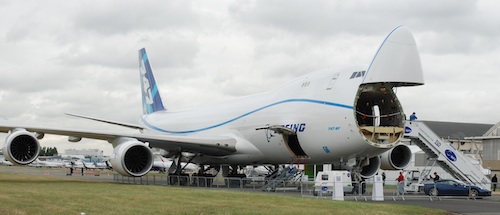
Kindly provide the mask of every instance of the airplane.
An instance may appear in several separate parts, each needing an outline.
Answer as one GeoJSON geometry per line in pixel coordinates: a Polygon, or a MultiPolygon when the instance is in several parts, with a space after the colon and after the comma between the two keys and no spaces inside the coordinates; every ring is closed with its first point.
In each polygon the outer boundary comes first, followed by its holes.
{"type": "Polygon", "coordinates": [[[62,162],[57,161],[41,160],[37,158],[32,163],[28,164],[28,166],[40,168],[42,167],[51,168],[61,168],[65,166],[66,165],[62,162]]]}
{"type": "Polygon", "coordinates": [[[103,162],[92,162],[88,163],[84,161],[81,161],[84,169],[90,170],[96,170],[112,169],[110,165],[109,165],[107,161],[103,162]]]}
{"type": "Polygon", "coordinates": [[[83,160],[67,160],[69,161],[65,161],[65,167],[68,168],[81,169],[85,169],[85,166],[83,160]]]}
{"type": "Polygon", "coordinates": [[[327,68],[304,75],[267,92],[212,104],[178,110],[169,110],[165,107],[152,71],[149,58],[144,48],[139,50],[139,66],[143,112],[138,124],[134,124],[75,114],[68,115],[134,129],[140,132],[116,132],[22,126],[16,125],[0,125],[0,132],[9,132],[3,147],[6,159],[18,165],[26,165],[36,160],[40,148],[39,139],[48,134],[68,136],[70,141],[76,142],[84,138],[108,141],[114,148],[110,160],[114,170],[125,176],[139,177],[148,173],[153,165],[154,160],[151,148],[166,150],[176,163],[178,173],[181,161],[218,168],[226,175],[239,166],[254,165],[276,165],[298,161],[309,164],[333,164],[333,169],[348,169],[363,177],[371,177],[380,170],[403,169],[411,160],[411,151],[399,141],[404,137],[405,115],[394,88],[424,85],[420,58],[414,38],[408,27],[398,25],[383,41],[369,65],[356,65],[339,69],[327,68]]]}
{"type": "MultiPolygon", "coordinates": [[[[164,173],[172,167],[173,168],[177,168],[176,164],[170,159],[165,158],[159,154],[153,153],[154,158],[153,159],[153,167],[152,165],[151,171],[159,171],[160,173],[164,173]]],[[[187,163],[183,162],[181,164],[183,172],[196,172],[199,168],[195,165],[191,163],[187,163]]]]}
{"type": "Polygon", "coordinates": [[[13,166],[13,163],[9,161],[7,161],[4,157],[0,157],[0,165],[9,166],[13,166]]]}
{"type": "Polygon", "coordinates": [[[70,173],[67,173],[68,176],[72,176],[79,168],[83,177],[85,169],[86,170],[90,170],[94,172],[90,172],[96,176],[99,176],[100,171],[103,170],[108,170],[108,169],[112,170],[112,169],[111,165],[110,167],[107,161],[103,162],[85,162],[84,160],[80,159],[76,159],[72,160],[66,160],[64,164],[64,167],[68,169],[70,173]]]}
{"type": "Polygon", "coordinates": [[[161,173],[167,172],[165,171],[168,169],[169,169],[172,163],[172,162],[169,163],[165,161],[162,156],[158,154],[154,154],[153,163],[152,167],[150,171],[158,171],[161,173]]]}

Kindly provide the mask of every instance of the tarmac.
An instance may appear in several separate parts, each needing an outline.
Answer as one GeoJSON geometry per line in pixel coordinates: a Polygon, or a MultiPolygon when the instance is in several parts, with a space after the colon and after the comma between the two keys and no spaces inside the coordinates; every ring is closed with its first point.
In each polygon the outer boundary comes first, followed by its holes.
{"type": "MultiPolygon", "coordinates": [[[[428,208],[432,208],[445,210],[453,214],[476,215],[500,215],[500,189],[493,193],[491,197],[485,197],[481,199],[470,199],[463,197],[435,197],[431,198],[427,196],[419,194],[408,194],[403,197],[394,196],[394,190],[384,190],[384,201],[371,201],[369,196],[365,196],[368,203],[378,204],[382,203],[387,204],[392,204],[415,205],[428,208]]],[[[71,179],[110,182],[114,182],[113,179],[114,172],[110,171],[84,171],[83,175],[79,169],[70,176],[68,168],[51,168],[17,167],[0,166],[0,171],[5,172],[36,175],[71,179]]],[[[348,201],[355,200],[360,201],[364,201],[366,199],[353,196],[346,196],[344,200],[348,201]]],[[[301,195],[300,192],[281,192],[285,195],[301,195]]],[[[279,194],[280,192],[275,192],[279,194]]]]}

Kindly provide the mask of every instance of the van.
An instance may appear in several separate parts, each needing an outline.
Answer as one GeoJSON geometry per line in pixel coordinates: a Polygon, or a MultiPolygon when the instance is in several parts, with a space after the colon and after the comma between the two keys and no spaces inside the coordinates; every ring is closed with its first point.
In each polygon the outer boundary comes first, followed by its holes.
{"type": "Polygon", "coordinates": [[[342,185],[344,193],[352,193],[353,189],[351,174],[349,171],[321,171],[319,172],[318,172],[316,177],[315,182],[313,189],[313,195],[316,196],[320,194],[323,195],[332,194],[333,192],[334,183],[335,177],[341,177],[343,186],[342,185]]]}

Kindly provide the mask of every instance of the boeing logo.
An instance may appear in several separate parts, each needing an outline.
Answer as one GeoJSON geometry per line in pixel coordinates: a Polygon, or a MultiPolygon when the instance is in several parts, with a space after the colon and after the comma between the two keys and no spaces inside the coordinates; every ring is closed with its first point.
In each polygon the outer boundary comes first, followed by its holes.
{"type": "Polygon", "coordinates": [[[284,127],[294,130],[296,132],[302,132],[304,131],[306,127],[306,123],[302,123],[298,124],[288,124],[284,125],[284,127]]]}

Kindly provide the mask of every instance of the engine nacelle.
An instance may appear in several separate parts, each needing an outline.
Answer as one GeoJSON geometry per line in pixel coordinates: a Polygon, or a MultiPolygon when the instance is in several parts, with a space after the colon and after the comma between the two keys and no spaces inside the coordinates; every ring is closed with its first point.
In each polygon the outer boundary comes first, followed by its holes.
{"type": "Polygon", "coordinates": [[[361,166],[361,170],[360,175],[365,178],[369,178],[375,175],[378,171],[381,165],[381,161],[379,157],[377,156],[376,156],[364,161],[367,163],[363,164],[362,162],[361,166]]]}
{"type": "Polygon", "coordinates": [[[31,163],[36,160],[39,154],[40,150],[40,146],[38,141],[33,134],[25,130],[26,129],[17,128],[12,130],[6,138],[3,148],[3,152],[5,159],[15,164],[20,165],[26,165],[31,163]]]}
{"type": "Polygon", "coordinates": [[[400,170],[406,168],[409,164],[412,157],[412,153],[409,147],[403,144],[399,144],[390,150],[386,152],[381,155],[382,164],[381,165],[381,169],[386,170],[400,170]]]}
{"type": "Polygon", "coordinates": [[[112,143],[116,146],[111,157],[110,162],[112,165],[112,169],[125,176],[129,176],[138,177],[142,176],[149,172],[152,167],[153,163],[153,155],[149,147],[144,143],[132,138],[119,138],[112,143]]]}

